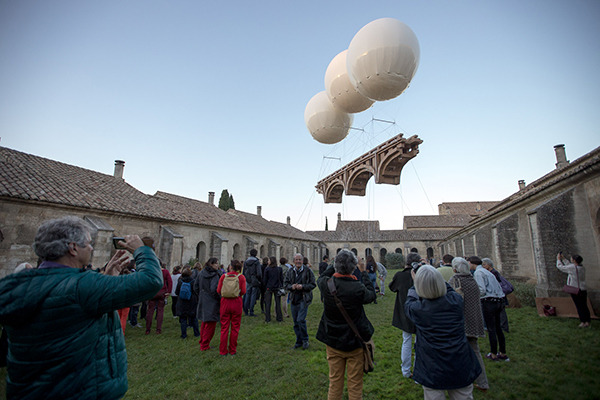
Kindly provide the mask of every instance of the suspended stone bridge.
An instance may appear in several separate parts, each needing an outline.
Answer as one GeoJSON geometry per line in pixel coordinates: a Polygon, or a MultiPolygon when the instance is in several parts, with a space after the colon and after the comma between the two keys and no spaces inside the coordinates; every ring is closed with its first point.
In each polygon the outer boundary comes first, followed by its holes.
{"type": "Polygon", "coordinates": [[[403,138],[403,133],[381,144],[318,182],[316,188],[318,193],[323,194],[325,203],[342,203],[342,194],[358,196],[365,196],[367,183],[371,177],[375,175],[375,183],[396,185],[400,184],[400,177],[403,166],[419,153],[418,147],[423,141],[414,135],[407,139],[403,138]]]}

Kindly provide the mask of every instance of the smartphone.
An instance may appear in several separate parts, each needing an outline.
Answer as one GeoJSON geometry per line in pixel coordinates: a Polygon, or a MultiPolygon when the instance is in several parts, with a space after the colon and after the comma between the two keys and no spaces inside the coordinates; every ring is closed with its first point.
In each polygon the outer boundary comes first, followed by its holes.
{"type": "Polygon", "coordinates": [[[124,237],[113,237],[112,240],[113,240],[113,244],[115,249],[124,249],[126,248],[118,244],[119,241],[123,241],[125,240],[124,237]]]}

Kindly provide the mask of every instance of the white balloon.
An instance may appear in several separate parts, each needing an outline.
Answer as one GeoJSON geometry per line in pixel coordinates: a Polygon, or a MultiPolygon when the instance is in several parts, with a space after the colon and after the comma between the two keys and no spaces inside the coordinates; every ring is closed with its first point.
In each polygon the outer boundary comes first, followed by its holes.
{"type": "Polygon", "coordinates": [[[418,40],[414,33],[404,22],[391,18],[383,18],[371,22],[363,27],[353,38],[349,46],[347,56],[347,68],[350,80],[359,93],[371,99],[379,101],[388,100],[396,97],[403,93],[418,69],[420,54],[420,48],[418,40]]]}
{"type": "Polygon", "coordinates": [[[304,116],[306,126],[314,139],[321,143],[328,144],[334,144],[344,139],[348,133],[353,121],[353,116],[334,107],[324,91],[322,91],[313,96],[306,106],[304,116]]]}
{"type": "Polygon", "coordinates": [[[325,90],[329,99],[334,106],[347,113],[356,113],[364,111],[373,105],[374,101],[360,94],[351,82],[348,75],[346,64],[347,49],[335,56],[330,63],[326,71],[324,80],[325,84],[325,90]]]}

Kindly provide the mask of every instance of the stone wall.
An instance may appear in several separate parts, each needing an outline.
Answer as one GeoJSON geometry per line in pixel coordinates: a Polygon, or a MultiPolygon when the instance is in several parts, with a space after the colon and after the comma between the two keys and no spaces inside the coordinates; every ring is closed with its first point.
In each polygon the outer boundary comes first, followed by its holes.
{"type": "Polygon", "coordinates": [[[0,221],[4,221],[0,228],[3,239],[0,243],[0,278],[12,273],[15,267],[22,262],[28,262],[35,266],[38,262],[32,246],[37,228],[46,220],[72,215],[84,219],[90,226],[94,249],[91,262],[96,269],[107,263],[115,252],[111,237],[135,234],[141,237],[148,236],[154,238],[157,254],[166,264],[168,269],[197,257],[199,247],[205,249],[205,259],[199,260],[202,264],[211,256],[217,257],[222,264],[227,265],[234,254],[234,246],[243,249],[239,255],[242,262],[251,248],[248,243],[263,251],[262,256],[275,256],[278,260],[282,255],[290,259],[299,248],[304,247],[309,258],[314,265],[325,252],[318,242],[314,242],[221,229],[168,221],[159,221],[138,217],[71,207],[57,206],[34,202],[14,201],[0,201],[0,221]]]}

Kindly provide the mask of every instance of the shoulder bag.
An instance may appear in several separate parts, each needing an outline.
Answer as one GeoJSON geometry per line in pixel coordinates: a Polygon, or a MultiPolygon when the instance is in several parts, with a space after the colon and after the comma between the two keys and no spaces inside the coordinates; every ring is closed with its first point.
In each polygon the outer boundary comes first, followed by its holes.
{"type": "Polygon", "coordinates": [[[562,289],[565,292],[570,294],[579,295],[580,291],[579,286],[578,269],[576,264],[575,266],[577,279],[577,287],[572,286],[568,285],[564,285],[562,289]]]}
{"type": "Polygon", "coordinates": [[[374,343],[372,337],[367,343],[363,340],[356,326],[347,313],[341,302],[337,296],[337,289],[334,282],[333,278],[329,278],[327,282],[330,292],[334,297],[336,304],[349,325],[361,343],[363,348],[364,359],[364,363],[363,370],[365,374],[373,371],[375,363],[374,360],[374,343]]]}

